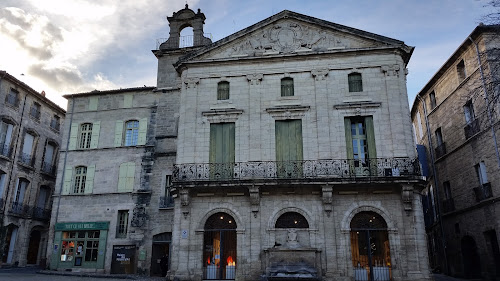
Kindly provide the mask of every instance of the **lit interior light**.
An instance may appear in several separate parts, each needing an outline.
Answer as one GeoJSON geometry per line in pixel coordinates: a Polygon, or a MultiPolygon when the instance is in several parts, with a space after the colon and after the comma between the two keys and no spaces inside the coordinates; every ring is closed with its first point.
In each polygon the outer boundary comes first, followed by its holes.
{"type": "Polygon", "coordinates": [[[229,219],[229,223],[232,223],[231,219],[230,221],[229,219]]]}
{"type": "Polygon", "coordinates": [[[293,222],[296,224],[299,222],[295,221],[293,222]]]}
{"type": "Polygon", "coordinates": [[[373,222],[371,218],[369,221],[371,224],[373,222]]]}
{"type": "Polygon", "coordinates": [[[222,220],[223,218],[221,215],[220,219],[222,220]]]}

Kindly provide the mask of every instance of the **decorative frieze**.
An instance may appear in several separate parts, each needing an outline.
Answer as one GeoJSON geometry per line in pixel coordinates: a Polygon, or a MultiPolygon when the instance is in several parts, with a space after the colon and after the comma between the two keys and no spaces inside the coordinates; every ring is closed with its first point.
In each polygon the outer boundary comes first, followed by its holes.
{"type": "Polygon", "coordinates": [[[206,117],[209,123],[218,123],[231,122],[235,122],[238,118],[244,111],[240,109],[235,109],[230,108],[226,109],[214,109],[209,111],[205,111],[201,114],[206,117]]]}
{"type": "Polygon", "coordinates": [[[328,69],[313,69],[312,71],[311,69],[311,74],[315,79],[317,81],[321,80],[325,80],[326,76],[328,75],[329,71],[328,69]]]}
{"type": "Polygon", "coordinates": [[[310,106],[305,106],[295,105],[285,106],[287,105],[283,106],[279,106],[268,108],[266,110],[273,118],[277,120],[298,119],[302,119],[306,111],[307,112],[310,108],[310,106]]]}

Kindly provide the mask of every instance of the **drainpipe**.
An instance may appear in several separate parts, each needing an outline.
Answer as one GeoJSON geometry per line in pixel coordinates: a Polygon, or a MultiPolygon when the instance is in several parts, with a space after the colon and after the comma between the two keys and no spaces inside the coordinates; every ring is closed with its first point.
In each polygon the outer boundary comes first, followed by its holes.
{"type": "MultiPolygon", "coordinates": [[[[58,216],[60,207],[60,204],[64,182],[66,168],[68,149],[69,151],[69,145],[71,133],[72,123],[74,112],[74,108],[75,100],[76,99],[72,98],[71,117],[70,116],[69,130],[66,144],[66,148],[63,165],[62,169],[61,182],[60,180],[59,195],[58,200],[55,217],[54,223],[54,227],[58,220],[58,216]]],[[[55,230],[54,232],[54,240],[55,238],[55,230]]]]}
{"type": "Polygon", "coordinates": [[[494,145],[496,153],[497,160],[499,168],[500,168],[500,157],[497,140],[496,133],[494,127],[494,125],[491,111],[490,104],[486,88],[486,84],[483,71],[480,55],[479,49],[477,44],[469,35],[469,40],[474,44],[476,51],[477,58],[480,72],[481,79],[483,91],[483,96],[485,100],[487,108],[488,117],[491,129],[492,134],[492,138],[494,142],[494,145]]]}
{"type": "Polygon", "coordinates": [[[424,100],[417,94],[416,98],[417,97],[423,106],[424,114],[424,118],[426,126],[427,135],[429,147],[429,151],[431,159],[431,163],[433,171],[434,184],[436,188],[436,199],[438,203],[437,206],[437,210],[441,235],[441,242],[442,246],[445,265],[446,273],[449,273],[448,258],[446,252],[446,241],[444,235],[444,230],[442,220],[442,214],[440,206],[439,183],[437,171],[434,158],[434,152],[432,148],[432,144],[431,133],[428,118],[426,105],[424,100]]]}

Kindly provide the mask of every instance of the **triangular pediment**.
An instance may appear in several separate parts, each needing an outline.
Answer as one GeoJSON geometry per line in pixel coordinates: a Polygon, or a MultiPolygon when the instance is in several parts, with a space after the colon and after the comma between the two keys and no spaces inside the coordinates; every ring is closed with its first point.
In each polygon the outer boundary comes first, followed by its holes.
{"type": "Polygon", "coordinates": [[[282,12],[218,41],[180,60],[183,61],[196,61],[213,60],[243,57],[258,57],[270,55],[320,53],[354,49],[365,49],[391,47],[401,48],[410,55],[413,48],[407,46],[401,41],[314,18],[288,11],[282,12]]]}

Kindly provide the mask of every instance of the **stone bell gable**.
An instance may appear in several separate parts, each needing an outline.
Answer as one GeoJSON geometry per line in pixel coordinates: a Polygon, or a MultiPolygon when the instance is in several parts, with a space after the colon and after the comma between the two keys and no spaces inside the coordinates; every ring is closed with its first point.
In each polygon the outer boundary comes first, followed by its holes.
{"type": "Polygon", "coordinates": [[[389,49],[398,49],[406,63],[414,48],[406,45],[401,41],[345,26],[285,10],[279,13],[253,25],[181,58],[178,64],[189,61],[220,60],[249,58],[270,57],[277,55],[301,55],[345,52],[354,51],[389,49]]]}

